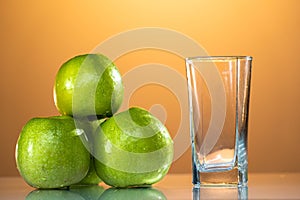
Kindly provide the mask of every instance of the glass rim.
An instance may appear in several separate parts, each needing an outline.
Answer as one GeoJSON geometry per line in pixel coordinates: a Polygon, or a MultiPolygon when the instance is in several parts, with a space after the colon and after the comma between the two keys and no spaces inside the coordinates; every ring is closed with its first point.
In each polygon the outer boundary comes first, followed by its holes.
{"type": "Polygon", "coordinates": [[[187,61],[214,61],[231,60],[246,60],[251,61],[253,59],[252,56],[197,56],[193,57],[188,57],[184,59],[187,61]]]}

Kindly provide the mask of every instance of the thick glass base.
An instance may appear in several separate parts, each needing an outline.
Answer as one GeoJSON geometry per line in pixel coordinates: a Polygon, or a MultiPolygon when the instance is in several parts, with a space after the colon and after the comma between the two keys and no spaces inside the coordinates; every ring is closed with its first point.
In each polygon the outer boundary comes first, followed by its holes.
{"type": "Polygon", "coordinates": [[[247,178],[247,172],[245,171],[243,172],[239,171],[237,167],[236,167],[231,170],[219,172],[202,172],[194,171],[194,183],[195,187],[234,187],[247,186],[248,179],[247,178]]]}
{"type": "Polygon", "coordinates": [[[235,168],[232,170],[221,172],[214,172],[200,173],[200,184],[203,185],[212,185],[212,186],[216,185],[223,186],[221,185],[228,186],[233,185],[233,186],[238,184],[238,172],[237,168],[235,168]]]}

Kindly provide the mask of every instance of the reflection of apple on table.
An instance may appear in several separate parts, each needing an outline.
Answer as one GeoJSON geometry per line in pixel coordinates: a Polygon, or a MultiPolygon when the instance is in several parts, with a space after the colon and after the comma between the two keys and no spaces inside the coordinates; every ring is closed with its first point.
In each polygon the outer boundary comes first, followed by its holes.
{"type": "Polygon", "coordinates": [[[89,185],[85,186],[71,186],[69,190],[70,191],[74,193],[78,194],[84,198],[86,200],[98,200],[105,190],[103,187],[96,185],[89,185]]]}
{"type": "Polygon", "coordinates": [[[67,190],[35,190],[31,192],[26,196],[26,200],[41,200],[39,199],[48,200],[85,200],[83,197],[75,193],[71,192],[67,190]]]}
{"type": "Polygon", "coordinates": [[[96,185],[92,185],[90,186],[73,186],[68,190],[59,189],[45,190],[35,190],[31,192],[27,195],[26,200],[77,200],[98,200],[102,194],[105,190],[103,187],[96,185]]]}
{"type": "Polygon", "coordinates": [[[110,188],[105,190],[102,186],[94,185],[92,186],[73,186],[68,190],[55,189],[53,190],[35,190],[31,192],[27,195],[26,200],[41,200],[39,199],[48,200],[141,200],[139,199],[147,200],[151,200],[156,199],[165,200],[167,199],[164,194],[160,191],[154,188],[149,187],[141,188],[110,188]]]}
{"type": "Polygon", "coordinates": [[[167,199],[164,194],[160,191],[156,189],[152,188],[131,188],[123,189],[111,188],[107,190],[101,195],[100,200],[141,200],[139,199],[148,200],[158,199],[161,200],[165,200],[167,199]]]}

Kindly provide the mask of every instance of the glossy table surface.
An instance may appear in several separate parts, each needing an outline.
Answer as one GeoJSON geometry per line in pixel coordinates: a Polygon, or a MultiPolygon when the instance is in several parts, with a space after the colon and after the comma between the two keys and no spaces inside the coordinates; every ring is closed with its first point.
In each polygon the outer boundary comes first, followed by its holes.
{"type": "Polygon", "coordinates": [[[248,188],[239,189],[235,188],[207,188],[193,189],[191,182],[191,174],[168,174],[163,180],[156,184],[152,188],[136,189],[112,189],[102,183],[98,186],[81,188],[72,188],[68,190],[44,190],[38,191],[28,185],[19,177],[0,177],[0,199],[82,199],[87,199],[91,200],[96,199],[146,199],[191,199],[195,200],[202,199],[300,199],[300,173],[284,173],[280,174],[264,173],[258,173],[254,174],[249,174],[249,183],[248,188]]]}

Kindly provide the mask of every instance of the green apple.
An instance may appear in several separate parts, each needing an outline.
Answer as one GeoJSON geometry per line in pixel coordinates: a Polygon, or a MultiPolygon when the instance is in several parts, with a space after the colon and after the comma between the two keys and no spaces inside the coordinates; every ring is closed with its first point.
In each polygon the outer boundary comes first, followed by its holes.
{"type": "Polygon", "coordinates": [[[90,163],[89,170],[86,176],[78,183],[75,184],[77,185],[98,185],[101,181],[101,180],[97,174],[95,170],[94,163],[94,158],[91,154],[90,159],[90,163]]]}
{"type": "Polygon", "coordinates": [[[147,111],[140,108],[135,107],[117,114],[103,122],[97,130],[97,134],[94,147],[95,165],[96,171],[98,175],[106,184],[117,187],[123,187],[146,186],[157,182],[163,178],[167,173],[173,158],[173,142],[166,127],[156,118],[147,111]]]}
{"type": "Polygon", "coordinates": [[[156,189],[152,188],[127,188],[123,189],[117,188],[110,188],[103,193],[99,200],[141,200],[139,199],[148,200],[155,200],[153,199],[165,200],[167,199],[164,194],[160,191],[156,189]]]}
{"type": "Polygon", "coordinates": [[[95,185],[100,183],[101,181],[95,170],[94,163],[94,157],[92,156],[94,147],[93,146],[93,142],[88,142],[90,141],[94,141],[95,139],[95,132],[96,130],[99,126],[105,119],[95,120],[90,120],[87,118],[81,118],[79,119],[75,119],[74,121],[77,128],[82,129],[83,129],[87,138],[87,139],[83,140],[86,141],[85,144],[85,145],[89,150],[90,154],[91,152],[90,161],[90,165],[88,173],[85,178],[78,183],[74,184],[77,185],[95,185]]]}
{"type": "Polygon", "coordinates": [[[79,182],[86,176],[89,169],[90,159],[90,155],[83,143],[81,137],[85,137],[85,132],[81,129],[76,129],[73,118],[68,116],[55,116],[57,117],[39,118],[34,118],[28,121],[21,131],[16,147],[16,159],[17,167],[21,175],[28,184],[37,188],[59,188],[71,185],[79,182]]]}
{"type": "Polygon", "coordinates": [[[55,104],[60,113],[64,115],[69,115],[78,117],[87,116],[94,116],[103,117],[110,116],[117,111],[121,104],[122,103],[124,90],[121,76],[117,68],[113,62],[102,54],[87,54],[83,55],[80,55],[70,59],[61,66],[56,76],[54,88],[54,98],[55,104]]]}

